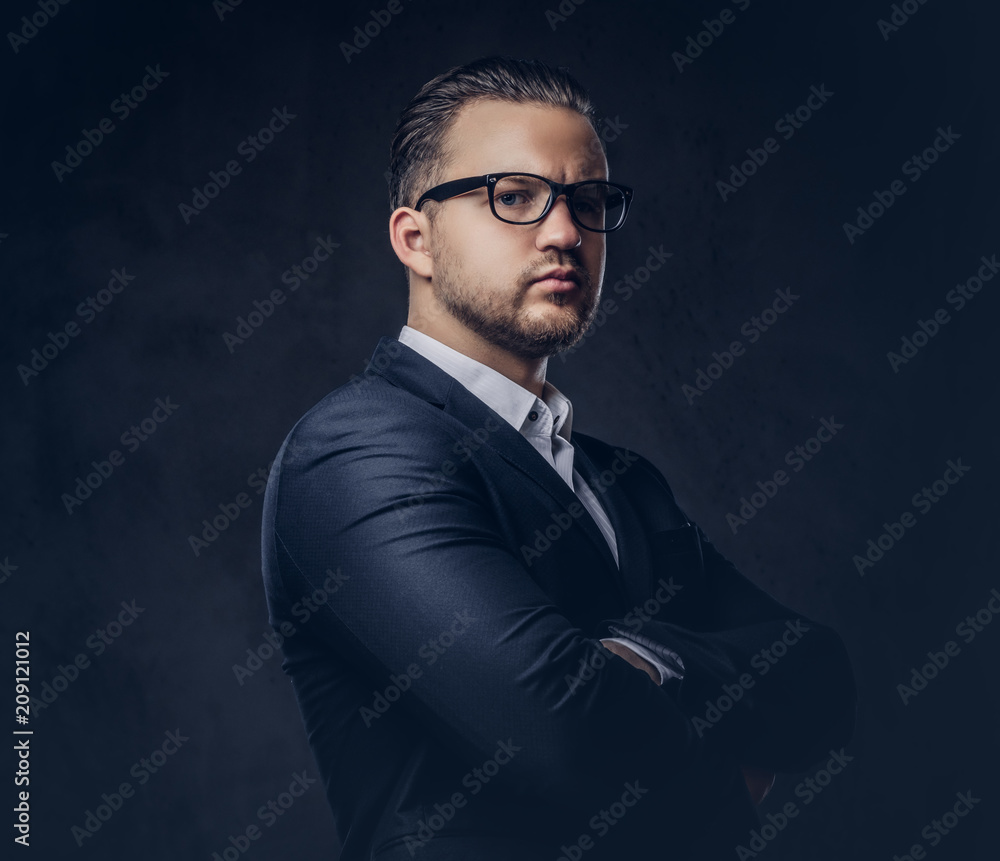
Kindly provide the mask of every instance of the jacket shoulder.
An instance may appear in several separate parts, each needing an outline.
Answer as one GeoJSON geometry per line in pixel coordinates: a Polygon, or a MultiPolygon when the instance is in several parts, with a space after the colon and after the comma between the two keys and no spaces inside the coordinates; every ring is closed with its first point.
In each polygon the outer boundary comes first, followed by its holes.
{"type": "Polygon", "coordinates": [[[363,440],[389,439],[404,433],[411,437],[422,435],[433,435],[433,428],[445,428],[450,423],[440,407],[401,387],[394,385],[382,377],[374,375],[348,382],[333,390],[314,405],[298,420],[286,437],[282,454],[286,457],[303,448],[318,445],[326,448],[339,442],[346,444],[363,440]]]}

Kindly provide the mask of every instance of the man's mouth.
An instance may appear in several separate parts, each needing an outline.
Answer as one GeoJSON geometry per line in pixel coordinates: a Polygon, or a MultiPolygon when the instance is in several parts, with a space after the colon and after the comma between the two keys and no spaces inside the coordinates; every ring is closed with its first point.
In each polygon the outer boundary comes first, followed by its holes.
{"type": "Polygon", "coordinates": [[[557,268],[548,271],[532,282],[534,284],[545,290],[552,292],[568,292],[580,287],[581,277],[575,269],[557,268]]]}

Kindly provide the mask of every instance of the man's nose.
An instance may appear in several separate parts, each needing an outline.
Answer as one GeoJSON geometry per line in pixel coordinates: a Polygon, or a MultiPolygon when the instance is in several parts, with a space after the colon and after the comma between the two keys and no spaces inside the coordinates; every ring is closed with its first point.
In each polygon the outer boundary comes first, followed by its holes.
{"type": "Polygon", "coordinates": [[[572,219],[569,207],[569,203],[565,195],[560,195],[553,203],[549,211],[541,221],[536,244],[541,249],[548,247],[556,247],[564,249],[570,249],[579,246],[582,242],[581,230],[572,219]]]}

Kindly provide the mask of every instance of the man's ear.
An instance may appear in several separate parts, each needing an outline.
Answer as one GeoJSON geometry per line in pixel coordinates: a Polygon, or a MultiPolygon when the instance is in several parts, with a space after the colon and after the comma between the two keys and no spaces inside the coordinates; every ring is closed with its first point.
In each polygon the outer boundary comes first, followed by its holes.
{"type": "Polygon", "coordinates": [[[429,280],[433,274],[433,264],[431,256],[431,227],[426,215],[408,207],[399,207],[390,214],[389,225],[389,237],[394,251],[401,262],[419,276],[429,280]]]}

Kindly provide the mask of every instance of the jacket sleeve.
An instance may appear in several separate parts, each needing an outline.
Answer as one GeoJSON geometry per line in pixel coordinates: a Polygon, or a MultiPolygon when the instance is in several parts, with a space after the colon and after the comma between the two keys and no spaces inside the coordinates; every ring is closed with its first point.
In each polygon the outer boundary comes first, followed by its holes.
{"type": "MultiPolygon", "coordinates": [[[[719,552],[696,524],[688,524],[704,578],[696,612],[687,614],[695,623],[673,621],[665,612],[637,626],[618,619],[605,620],[597,631],[598,636],[619,635],[668,658],[673,652],[680,656],[685,668],[683,680],[676,690],[677,702],[692,720],[699,735],[739,762],[776,771],[803,771],[834,747],[845,745],[853,734],[857,704],[854,674],[843,641],[832,629],[791,611],[748,580],[719,552]]],[[[667,482],[656,472],[663,487],[667,482]]]]}
{"type": "Polygon", "coordinates": [[[282,449],[268,485],[264,517],[265,577],[272,623],[287,617],[289,604],[301,595],[319,594],[331,571],[339,572],[343,585],[316,607],[309,631],[379,689],[392,677],[409,674],[412,682],[396,704],[420,729],[471,763],[480,763],[495,752],[498,740],[510,739],[521,750],[502,771],[526,796],[578,811],[606,806],[609,786],[637,779],[670,784],[706,804],[715,804],[732,786],[734,765],[697,732],[685,710],[668,693],[568,621],[535,582],[500,530],[486,483],[473,460],[454,470],[456,434],[436,420],[419,423],[419,431],[399,412],[379,414],[379,434],[363,431],[374,420],[302,422],[282,449]],[[421,659],[422,650],[455,628],[457,618],[466,625],[432,664],[421,659]]]}

